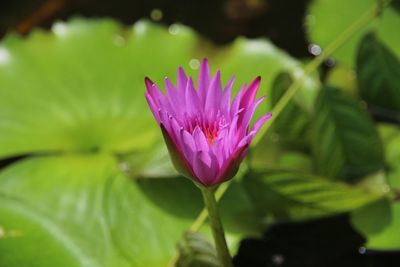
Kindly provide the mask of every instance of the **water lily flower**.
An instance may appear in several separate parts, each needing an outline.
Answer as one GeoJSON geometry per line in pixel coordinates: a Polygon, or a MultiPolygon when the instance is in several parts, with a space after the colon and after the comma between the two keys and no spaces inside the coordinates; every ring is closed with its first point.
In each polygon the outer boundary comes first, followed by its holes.
{"type": "Polygon", "coordinates": [[[229,81],[226,87],[222,89],[219,71],[211,78],[208,62],[205,58],[201,63],[196,91],[192,78],[187,76],[182,68],[178,68],[177,83],[175,87],[167,77],[165,80],[166,94],[164,95],[150,79],[146,77],[145,82],[147,89],[145,96],[152,112],[161,129],[173,163],[178,172],[204,186],[209,187],[223,182],[232,178],[237,172],[240,164],[247,152],[253,138],[265,122],[271,117],[271,113],[262,116],[250,127],[251,121],[255,111],[264,98],[255,99],[260,84],[261,78],[257,77],[249,86],[244,85],[231,102],[231,94],[233,83],[233,76],[229,81]]]}

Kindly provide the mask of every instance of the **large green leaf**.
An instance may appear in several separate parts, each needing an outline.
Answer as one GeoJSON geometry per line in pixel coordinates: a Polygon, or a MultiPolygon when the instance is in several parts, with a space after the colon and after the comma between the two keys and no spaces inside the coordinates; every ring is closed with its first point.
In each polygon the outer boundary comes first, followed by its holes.
{"type": "MultiPolygon", "coordinates": [[[[120,174],[114,159],[106,155],[88,155],[56,156],[28,159],[9,167],[0,173],[0,233],[4,230],[6,238],[0,238],[0,255],[8,255],[0,258],[0,266],[12,267],[17,266],[53,266],[59,261],[65,261],[66,266],[87,266],[92,267],[105,266],[164,266],[176,253],[176,245],[202,208],[202,199],[199,190],[187,179],[182,177],[168,178],[144,178],[136,177],[129,179],[120,174]],[[46,253],[40,254],[42,248],[36,245],[38,240],[48,240],[49,247],[46,253]],[[19,250],[20,245],[25,250],[19,250]]],[[[259,234],[263,229],[254,215],[251,204],[240,183],[234,181],[219,205],[227,236],[233,252],[239,240],[246,234],[259,234]]],[[[206,224],[202,230],[209,235],[209,228],[206,224]]]]}
{"type": "Polygon", "coordinates": [[[397,117],[400,111],[400,61],[386,46],[379,41],[373,33],[369,33],[363,38],[359,48],[357,59],[357,76],[359,87],[359,91],[362,98],[378,112],[382,113],[383,116],[392,117],[397,117]]]}
{"type": "Polygon", "coordinates": [[[330,87],[324,87],[321,91],[316,103],[316,111],[313,132],[313,146],[315,166],[319,174],[333,178],[349,181],[354,181],[370,173],[372,173],[384,167],[384,159],[382,143],[374,124],[368,114],[356,100],[348,96],[340,90],[330,87]]]}
{"type": "MultiPolygon", "coordinates": [[[[140,21],[130,28],[123,28],[111,20],[88,20],[76,19],[66,23],[55,23],[51,33],[36,30],[26,40],[10,34],[0,45],[0,157],[46,151],[108,151],[124,153],[141,148],[148,148],[160,135],[149,111],[143,95],[144,89],[143,78],[148,75],[162,87],[163,78],[167,75],[174,80],[177,67],[181,65],[191,74],[196,74],[200,59],[208,56],[213,70],[221,67],[224,81],[228,80],[232,74],[236,76],[235,90],[239,89],[244,82],[249,82],[258,75],[265,77],[259,94],[266,94],[272,79],[278,71],[286,70],[290,72],[301,73],[301,66],[287,54],[279,50],[266,40],[248,40],[240,37],[232,45],[220,48],[199,37],[192,30],[180,25],[174,25],[169,31],[165,28],[145,21],[140,21]]],[[[308,77],[305,82],[310,87],[315,86],[314,80],[308,77]]],[[[258,113],[264,113],[268,110],[264,105],[258,113]]]]}
{"type": "MultiPolygon", "coordinates": [[[[340,34],[365,13],[376,5],[378,1],[372,0],[355,0],[351,1],[341,0],[314,0],[310,6],[306,20],[310,41],[320,46],[324,49],[340,34]]],[[[384,11],[378,22],[369,26],[353,35],[345,44],[335,51],[334,57],[343,63],[353,65],[355,61],[356,50],[359,41],[365,32],[373,26],[381,39],[400,57],[400,35],[395,33],[400,22],[400,16],[392,7],[388,7],[384,11]]]]}
{"type": "Polygon", "coordinates": [[[400,203],[396,202],[390,203],[389,199],[383,199],[366,206],[352,213],[352,222],[355,228],[367,237],[367,247],[372,249],[385,250],[400,250],[400,203]]]}
{"type": "Polygon", "coordinates": [[[372,192],[339,182],[335,182],[319,177],[308,175],[293,171],[258,171],[256,172],[250,172],[245,178],[243,182],[250,198],[259,216],[263,217],[271,215],[279,219],[307,219],[315,217],[325,216],[353,210],[381,197],[384,192],[372,192]]]}
{"type": "Polygon", "coordinates": [[[121,254],[128,258],[133,266],[166,266],[168,261],[176,254],[176,246],[181,237],[199,213],[202,207],[201,196],[196,187],[187,179],[181,177],[173,179],[139,179],[133,187],[128,179],[119,179],[109,186],[109,190],[105,207],[110,229],[116,246],[121,254]]]}
{"type": "Polygon", "coordinates": [[[102,155],[72,156],[66,156],[29,159],[8,168],[0,174],[0,192],[1,196],[0,207],[0,224],[6,233],[12,231],[18,235],[0,239],[0,266],[12,267],[17,266],[94,266],[164,266],[175,253],[175,244],[201,209],[201,198],[195,187],[186,179],[147,179],[132,181],[119,174],[114,160],[108,156],[102,155]],[[193,200],[182,202],[182,199],[193,200]],[[60,261],[63,265],[57,265],[60,261]]]}
{"type": "Polygon", "coordinates": [[[9,267],[18,266],[37,266],[37,264],[44,263],[39,266],[53,266],[52,262],[63,254],[56,253],[42,254],[43,247],[34,242],[34,237],[42,232],[52,243],[59,243],[64,248],[63,255],[69,253],[78,266],[113,266],[117,264],[121,266],[129,266],[126,262],[112,246],[112,238],[108,229],[108,223],[103,211],[104,193],[107,183],[116,177],[117,173],[112,158],[105,156],[66,156],[64,157],[50,157],[26,160],[10,167],[0,173],[0,190],[3,197],[1,203],[0,211],[7,213],[1,221],[5,220],[9,227],[17,227],[21,225],[21,236],[16,238],[20,246],[12,246],[12,239],[1,240],[0,254],[10,256],[3,258],[9,267]],[[30,254],[23,251],[19,252],[19,247],[30,248],[30,254]],[[28,225],[37,225],[30,230],[28,225]]]}
{"type": "MultiPolygon", "coordinates": [[[[5,267],[20,266],[39,267],[48,266],[75,267],[84,266],[79,262],[86,260],[85,255],[81,254],[71,243],[68,235],[62,231],[43,215],[36,211],[32,211],[32,207],[27,203],[1,195],[0,200],[0,265],[5,267]]],[[[86,265],[90,266],[91,263],[86,265]]]]}

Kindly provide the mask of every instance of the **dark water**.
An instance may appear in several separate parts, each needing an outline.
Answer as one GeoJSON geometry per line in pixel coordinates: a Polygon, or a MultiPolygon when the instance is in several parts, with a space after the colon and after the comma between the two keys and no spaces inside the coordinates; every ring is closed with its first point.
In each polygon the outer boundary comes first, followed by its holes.
{"type": "Polygon", "coordinates": [[[261,239],[250,238],[242,240],[238,253],[234,259],[235,267],[275,267],[279,266],[286,267],[369,267],[381,267],[400,266],[400,252],[373,251],[367,250],[363,246],[366,240],[350,226],[348,214],[301,223],[285,223],[274,226],[267,231],[261,239]]]}
{"type": "Polygon", "coordinates": [[[162,19],[156,19],[165,24],[180,22],[190,26],[205,36],[220,44],[228,43],[240,35],[251,37],[268,37],[277,45],[297,57],[305,57],[309,56],[303,25],[303,16],[309,0],[271,0],[267,1],[259,0],[246,1],[242,0],[231,0],[227,1],[215,0],[190,1],[184,0],[142,0],[138,1],[120,0],[46,0],[15,0],[2,2],[0,12],[0,35],[4,35],[7,29],[14,29],[28,18],[35,14],[42,18],[36,25],[43,27],[49,27],[55,20],[66,19],[75,15],[81,15],[87,17],[111,17],[129,25],[141,18],[150,16],[154,9],[162,10],[162,19]],[[55,2],[53,6],[57,6],[56,10],[45,16],[40,15],[40,8],[50,2],[55,2]]]}

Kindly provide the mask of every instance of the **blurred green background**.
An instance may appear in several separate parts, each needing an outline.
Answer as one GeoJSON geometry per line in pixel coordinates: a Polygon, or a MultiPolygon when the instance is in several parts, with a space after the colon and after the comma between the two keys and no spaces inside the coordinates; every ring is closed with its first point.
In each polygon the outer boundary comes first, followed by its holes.
{"type": "Polygon", "coordinates": [[[400,1],[355,0],[351,1],[304,0],[146,1],[43,0],[3,2],[0,13],[0,201],[0,267],[34,267],[217,266],[206,221],[200,223],[199,234],[185,234],[202,210],[201,197],[189,180],[178,176],[170,164],[160,133],[144,98],[144,77],[149,76],[161,87],[165,75],[174,80],[179,65],[196,78],[201,58],[208,57],[213,72],[221,68],[224,83],[234,74],[236,90],[260,74],[263,80],[259,94],[267,96],[268,101],[258,109],[257,116],[272,110],[274,121],[266,125],[234,180],[219,190],[221,212],[235,266],[396,266],[400,259],[400,56],[400,1]]]}

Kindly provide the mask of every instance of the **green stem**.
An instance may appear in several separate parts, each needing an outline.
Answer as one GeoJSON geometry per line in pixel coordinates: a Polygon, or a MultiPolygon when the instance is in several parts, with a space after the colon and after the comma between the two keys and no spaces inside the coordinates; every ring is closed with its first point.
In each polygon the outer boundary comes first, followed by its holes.
{"type": "Polygon", "coordinates": [[[208,212],[208,216],[212,232],[214,238],[215,246],[217,251],[217,255],[220,261],[222,267],[233,267],[232,261],[227,245],[223,228],[218,212],[217,208],[217,204],[214,193],[213,188],[201,186],[199,186],[202,193],[205,206],[208,212]]]}
{"type": "MultiPolygon", "coordinates": [[[[199,231],[202,225],[207,217],[207,212],[205,208],[204,207],[198,216],[189,229],[189,231],[195,232],[199,231]]],[[[229,181],[225,182],[220,185],[219,186],[215,193],[215,196],[217,203],[219,200],[228,188],[231,181],[230,179],[229,181]]]]}

